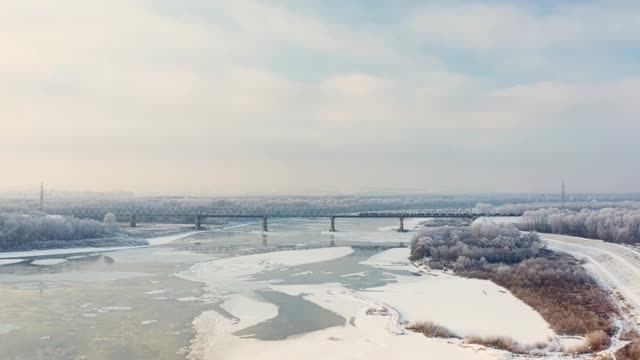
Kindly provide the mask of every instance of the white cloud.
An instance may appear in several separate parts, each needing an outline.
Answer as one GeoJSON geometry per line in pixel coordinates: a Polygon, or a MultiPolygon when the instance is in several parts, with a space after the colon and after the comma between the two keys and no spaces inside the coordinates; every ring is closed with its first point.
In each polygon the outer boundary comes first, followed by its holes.
{"type": "MultiPolygon", "coordinates": [[[[609,8],[607,2],[583,3],[560,6],[551,13],[536,11],[532,4],[499,2],[486,3],[468,2],[450,4],[426,5],[415,10],[406,20],[406,26],[417,34],[423,41],[435,43],[449,47],[480,51],[533,51],[569,48],[577,48],[609,41],[621,42],[640,38],[638,27],[640,20],[636,13],[626,8],[609,8]]],[[[638,11],[637,4],[630,3],[631,7],[638,11]]]]}
{"type": "MultiPolygon", "coordinates": [[[[500,5],[441,5],[424,8],[411,19],[411,32],[402,24],[392,24],[385,28],[334,23],[328,19],[257,1],[206,2],[216,21],[207,14],[173,15],[159,11],[148,2],[119,0],[106,2],[71,0],[63,3],[34,1],[0,4],[3,19],[0,39],[0,161],[11,169],[0,182],[0,190],[45,176],[57,187],[143,186],[165,180],[170,172],[181,174],[164,185],[154,185],[155,191],[202,192],[255,191],[262,187],[335,186],[341,183],[353,188],[375,175],[384,188],[429,179],[426,168],[455,166],[458,177],[478,151],[520,151],[524,159],[538,156],[522,143],[532,131],[565,126],[568,132],[580,132],[582,124],[615,132],[637,127],[639,82],[637,78],[572,82],[551,77],[503,85],[504,79],[471,76],[434,57],[423,43],[447,45],[487,53],[537,54],[545,67],[549,60],[544,52],[555,48],[585,44],[629,31],[634,18],[618,11],[617,25],[608,25],[599,36],[590,26],[594,13],[587,9],[566,9],[558,15],[537,16],[520,7],[500,5]],[[336,72],[325,69],[322,60],[292,56],[284,66],[270,67],[270,60],[291,48],[306,49],[330,59],[356,64],[336,72]],[[305,78],[288,72],[289,60],[292,68],[298,65],[325,70],[327,75],[305,78]],[[397,171],[408,171],[415,179],[398,179],[397,171]],[[366,71],[369,64],[381,71],[366,71]],[[292,168],[299,178],[290,179],[292,168]]],[[[461,181],[443,176],[431,185],[449,190],[461,181]]]]}

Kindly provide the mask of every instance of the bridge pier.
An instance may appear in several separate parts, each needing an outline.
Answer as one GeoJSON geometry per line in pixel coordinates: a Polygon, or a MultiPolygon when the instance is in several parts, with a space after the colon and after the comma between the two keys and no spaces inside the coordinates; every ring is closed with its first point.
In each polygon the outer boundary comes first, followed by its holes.
{"type": "Polygon", "coordinates": [[[406,230],[404,228],[404,219],[405,218],[401,217],[399,219],[399,227],[397,231],[400,232],[406,232],[406,230]]]}
{"type": "Polygon", "coordinates": [[[330,219],[330,230],[328,231],[332,232],[336,232],[335,223],[335,216],[331,216],[330,219]]]}
{"type": "Polygon", "coordinates": [[[267,216],[263,216],[262,226],[262,230],[263,232],[267,232],[268,230],[267,216]]]}
{"type": "Polygon", "coordinates": [[[136,227],[137,225],[137,218],[135,214],[132,214],[130,217],[130,227],[136,227]]]}
{"type": "Polygon", "coordinates": [[[196,215],[195,218],[195,226],[196,230],[201,230],[202,228],[202,216],[200,215],[196,215]]]}

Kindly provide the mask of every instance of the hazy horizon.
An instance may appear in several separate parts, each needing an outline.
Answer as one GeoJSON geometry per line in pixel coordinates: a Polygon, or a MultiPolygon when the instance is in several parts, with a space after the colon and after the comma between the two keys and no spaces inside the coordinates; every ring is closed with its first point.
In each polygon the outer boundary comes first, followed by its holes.
{"type": "Polygon", "coordinates": [[[64,190],[121,191],[155,195],[322,194],[378,192],[465,193],[559,193],[561,178],[566,180],[568,193],[640,193],[640,168],[633,163],[640,149],[637,139],[640,128],[640,24],[637,17],[640,3],[632,1],[541,1],[533,3],[454,1],[355,1],[347,3],[314,1],[83,1],[47,2],[29,0],[1,3],[0,62],[0,193],[35,190],[43,180],[47,188],[64,190]]]}

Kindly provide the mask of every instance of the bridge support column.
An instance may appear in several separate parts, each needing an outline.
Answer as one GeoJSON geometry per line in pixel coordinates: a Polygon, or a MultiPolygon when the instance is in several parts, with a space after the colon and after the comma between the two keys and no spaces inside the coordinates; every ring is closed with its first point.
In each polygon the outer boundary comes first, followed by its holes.
{"type": "Polygon", "coordinates": [[[328,231],[332,232],[336,232],[335,223],[335,217],[333,216],[331,217],[330,218],[330,230],[328,231]]]}
{"type": "Polygon", "coordinates": [[[202,229],[202,219],[201,215],[196,215],[195,218],[195,228],[198,230],[202,229]]]}
{"type": "Polygon", "coordinates": [[[404,219],[405,218],[401,217],[399,219],[399,227],[397,231],[400,232],[405,232],[406,230],[404,228],[404,219]]]}
{"type": "Polygon", "coordinates": [[[137,218],[135,214],[132,214],[130,217],[130,227],[136,227],[137,225],[137,218]]]}
{"type": "Polygon", "coordinates": [[[267,216],[263,216],[262,227],[262,231],[267,232],[268,230],[267,216]]]}

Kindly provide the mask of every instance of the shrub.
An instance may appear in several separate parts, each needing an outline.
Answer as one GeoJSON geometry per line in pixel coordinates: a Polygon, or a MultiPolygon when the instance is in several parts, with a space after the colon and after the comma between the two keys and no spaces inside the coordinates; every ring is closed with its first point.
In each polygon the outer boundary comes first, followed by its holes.
{"type": "Polygon", "coordinates": [[[502,268],[496,272],[492,279],[496,283],[510,290],[514,295],[539,312],[557,333],[587,336],[588,333],[601,330],[612,335],[614,328],[610,318],[617,310],[607,295],[581,266],[573,264],[569,256],[558,256],[551,258],[529,259],[511,268],[502,268]]]}
{"type": "Polygon", "coordinates": [[[502,350],[505,350],[514,353],[518,353],[522,354],[527,353],[527,348],[523,346],[513,339],[512,338],[496,336],[486,337],[473,336],[466,339],[468,343],[481,345],[502,350]]]}
{"type": "Polygon", "coordinates": [[[628,344],[624,347],[619,350],[615,353],[616,360],[640,360],[640,339],[634,339],[628,344]]]}
{"type": "Polygon", "coordinates": [[[458,338],[460,337],[448,329],[442,326],[429,321],[420,321],[422,322],[417,322],[407,327],[407,329],[416,332],[421,333],[427,337],[438,338],[458,338]]]}
{"type": "Polygon", "coordinates": [[[602,330],[597,330],[592,332],[591,332],[586,335],[586,342],[588,346],[590,351],[595,352],[600,351],[606,349],[610,345],[611,341],[610,337],[602,330]]]}

